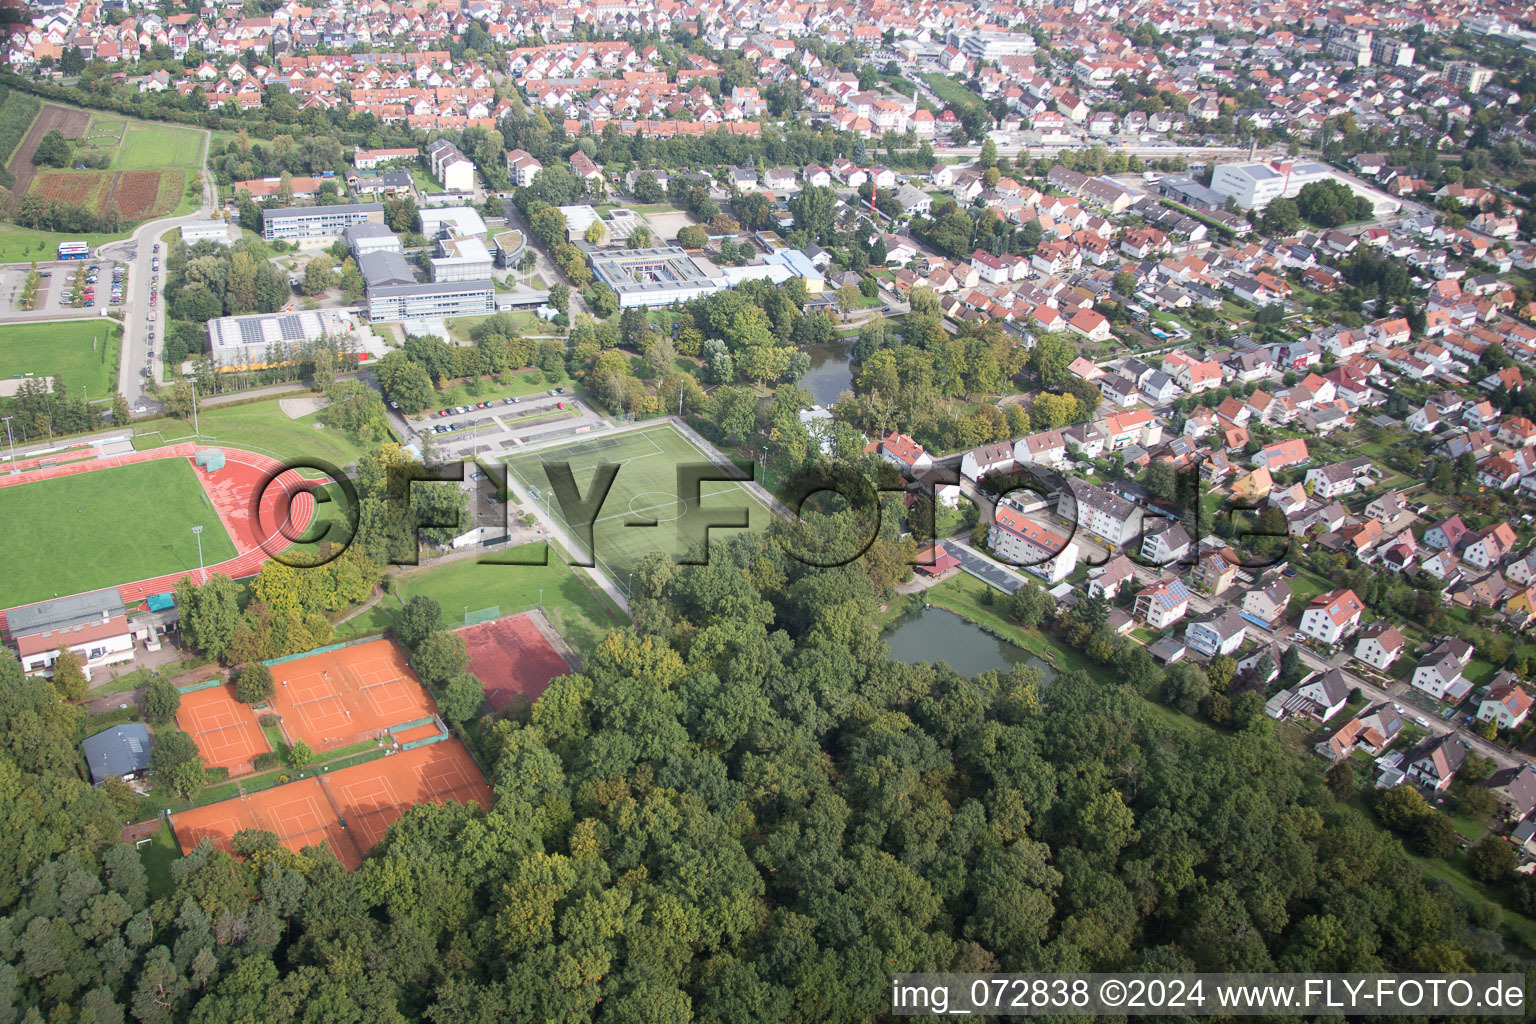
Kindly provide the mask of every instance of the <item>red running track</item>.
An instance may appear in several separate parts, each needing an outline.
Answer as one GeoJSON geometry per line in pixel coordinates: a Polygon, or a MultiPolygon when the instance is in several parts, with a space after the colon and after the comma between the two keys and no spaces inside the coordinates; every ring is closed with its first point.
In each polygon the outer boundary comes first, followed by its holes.
{"type": "MultiPolygon", "coordinates": [[[[189,442],[172,446],[28,470],[12,475],[0,476],[0,488],[168,458],[188,459],[235,546],[237,557],[204,568],[203,579],[216,573],[235,579],[256,575],[263,564],[302,535],[314,513],[314,500],[308,489],[324,481],[308,482],[274,458],[241,449],[217,448],[225,454],[225,467],[209,476],[192,458],[202,447],[189,442]]],[[[171,592],[180,579],[199,576],[196,569],[120,585],[121,598],[131,607],[152,594],[171,592]]],[[[0,631],[5,627],[0,616],[0,631]]]]}

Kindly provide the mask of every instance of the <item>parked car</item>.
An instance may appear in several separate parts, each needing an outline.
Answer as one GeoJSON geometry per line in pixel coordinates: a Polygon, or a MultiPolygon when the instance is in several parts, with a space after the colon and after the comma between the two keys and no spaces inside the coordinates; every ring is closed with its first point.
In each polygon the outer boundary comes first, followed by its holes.
{"type": "Polygon", "coordinates": [[[503,399],[503,405],[508,405],[515,404],[516,399],[509,397],[503,399]]]}

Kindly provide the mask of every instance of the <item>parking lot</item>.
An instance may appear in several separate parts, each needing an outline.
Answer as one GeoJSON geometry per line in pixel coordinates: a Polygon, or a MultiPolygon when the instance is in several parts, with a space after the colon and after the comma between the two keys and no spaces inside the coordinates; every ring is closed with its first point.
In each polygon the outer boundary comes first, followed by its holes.
{"type": "Polygon", "coordinates": [[[540,438],[589,429],[605,422],[598,414],[567,389],[556,388],[540,394],[498,399],[446,410],[436,409],[408,421],[410,428],[445,457],[457,457],[514,448],[540,438]]]}
{"type": "Polygon", "coordinates": [[[30,268],[13,266],[0,271],[0,311],[17,314],[78,312],[83,315],[121,307],[127,284],[127,266],[110,260],[90,261],[57,261],[38,265],[39,282],[33,310],[20,309],[30,268]]]}

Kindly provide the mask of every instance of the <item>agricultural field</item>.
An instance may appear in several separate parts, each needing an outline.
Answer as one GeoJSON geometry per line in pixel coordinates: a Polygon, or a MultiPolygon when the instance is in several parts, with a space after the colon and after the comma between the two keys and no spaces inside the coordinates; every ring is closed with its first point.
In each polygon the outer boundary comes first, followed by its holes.
{"type": "Polygon", "coordinates": [[[0,536],[0,563],[8,567],[0,581],[0,608],[127,583],[198,567],[197,541],[189,527],[203,524],[202,551],[206,566],[235,557],[235,548],[188,460],[166,459],[0,488],[0,520],[8,525],[0,536]],[[63,552],[89,553],[89,557],[60,557],[63,552]]]}
{"type": "Polygon", "coordinates": [[[3,97],[0,101],[0,164],[7,160],[27,133],[33,120],[41,108],[41,102],[38,98],[25,93],[1,90],[3,97]]]}
{"type": "MultiPolygon", "coordinates": [[[[197,130],[138,122],[116,115],[96,114],[49,103],[37,113],[8,166],[16,178],[14,195],[30,194],[83,207],[96,215],[112,211],[129,223],[171,214],[185,204],[189,174],[202,165],[206,133],[197,130]],[[79,143],[77,157],[93,153],[107,157],[105,169],[60,169],[35,167],[30,160],[43,136],[52,129],[79,143]]],[[[0,145],[16,132],[24,109],[9,111],[0,104],[0,145]]],[[[17,247],[6,238],[15,228],[0,229],[0,259],[18,259],[9,253],[17,247]]],[[[19,103],[17,95],[6,96],[5,104],[19,103]]]]}
{"type": "Polygon", "coordinates": [[[95,170],[74,171],[44,170],[37,174],[29,190],[30,194],[39,195],[48,200],[65,202],[88,208],[98,213],[103,206],[103,198],[114,176],[111,172],[95,170]]]}
{"type": "Polygon", "coordinates": [[[63,376],[72,396],[108,398],[117,390],[122,328],[109,319],[96,322],[71,321],[0,326],[0,383],[29,374],[38,377],[63,376]]]}

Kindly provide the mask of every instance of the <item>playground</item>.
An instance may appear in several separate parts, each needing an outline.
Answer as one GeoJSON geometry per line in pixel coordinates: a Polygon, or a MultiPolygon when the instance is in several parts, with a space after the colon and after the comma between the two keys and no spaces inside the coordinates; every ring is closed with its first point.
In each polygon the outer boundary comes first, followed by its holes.
{"type": "Polygon", "coordinates": [[[387,757],[175,814],[170,821],[183,855],[192,851],[206,837],[227,852],[234,834],[243,829],[259,829],[274,833],[285,848],[299,853],[307,846],[328,845],[340,864],[354,870],[385,834],[389,826],[417,803],[457,801],[477,804],[488,811],[494,799],[474,759],[457,739],[446,738],[387,757]]]}
{"type": "Polygon", "coordinates": [[[538,698],[554,678],[572,671],[562,656],[540,630],[531,612],[469,626],[458,631],[466,642],[470,658],[470,672],[484,684],[486,703],[493,712],[500,713],[515,703],[525,706],[538,698]]]}
{"type": "Polygon", "coordinates": [[[270,663],[276,689],[268,707],[280,717],[281,728],[291,742],[303,741],[316,753],[336,749],[408,727],[427,725],[436,715],[436,705],[405,660],[399,647],[386,638],[348,646],[330,648],[270,663]]]}

